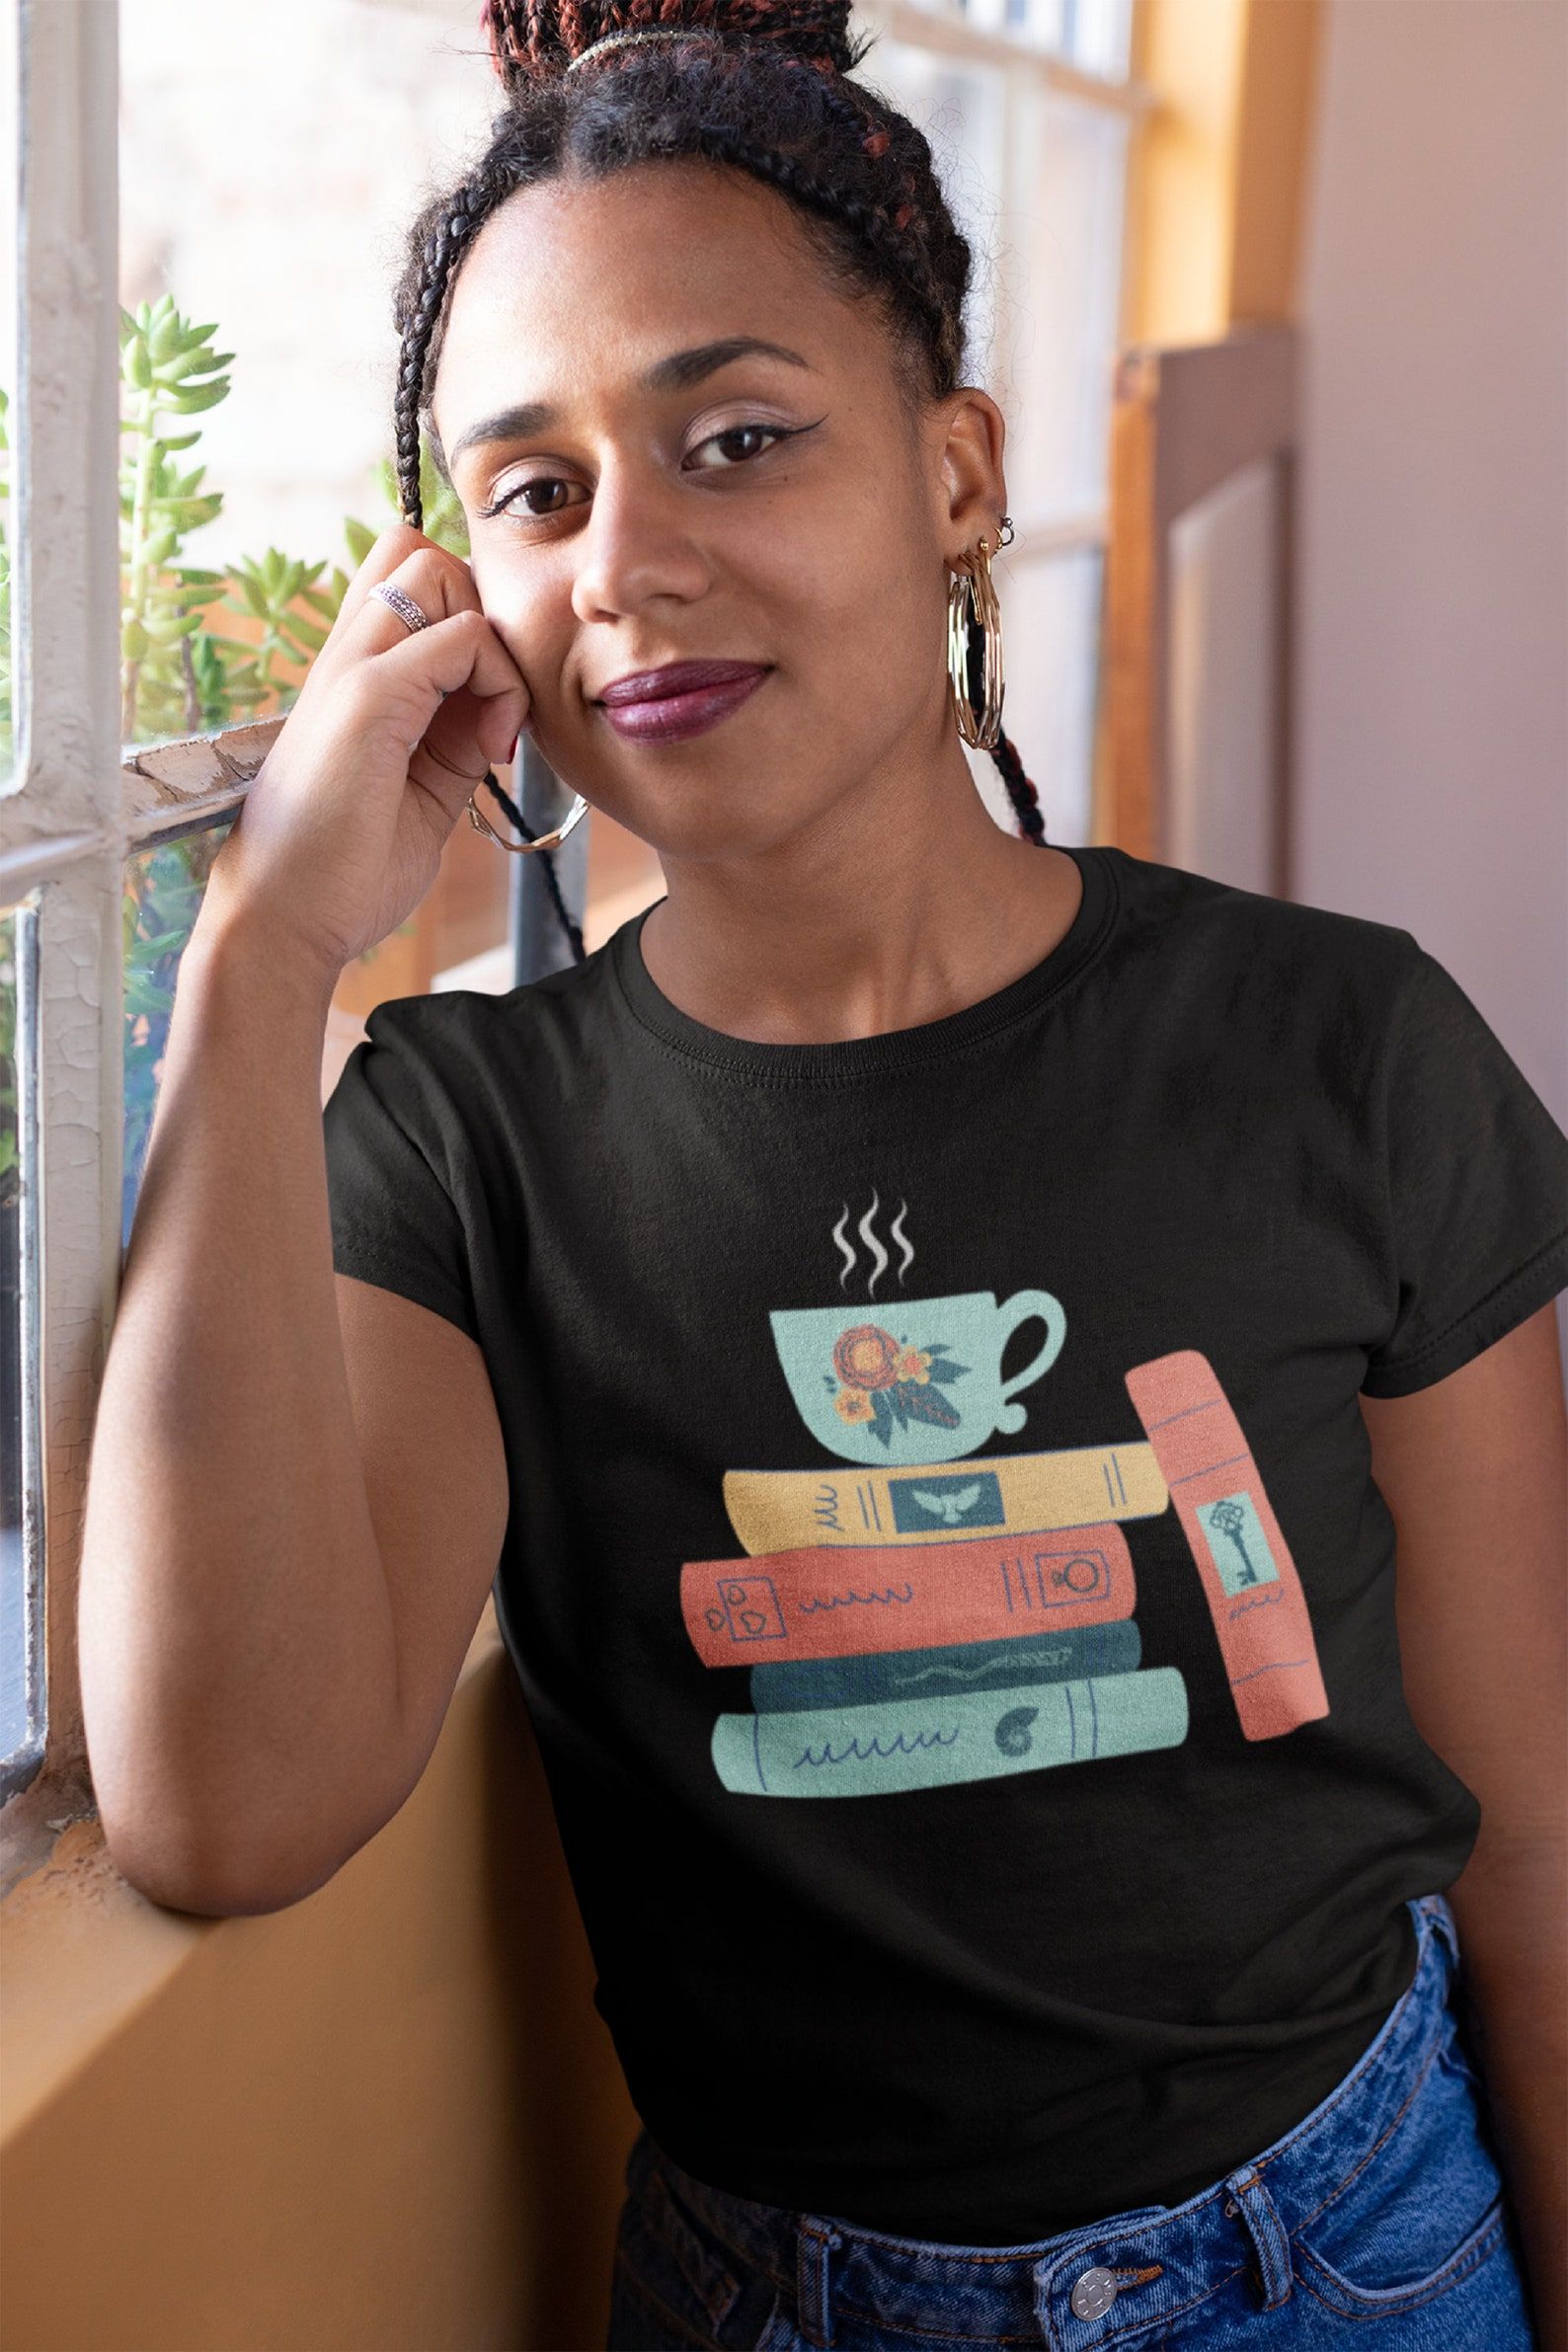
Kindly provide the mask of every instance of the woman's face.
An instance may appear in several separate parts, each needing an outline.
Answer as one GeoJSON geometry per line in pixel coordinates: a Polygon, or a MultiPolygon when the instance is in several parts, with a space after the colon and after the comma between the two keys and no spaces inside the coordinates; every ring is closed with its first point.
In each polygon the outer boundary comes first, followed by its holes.
{"type": "Polygon", "coordinates": [[[947,701],[946,621],[949,563],[1001,514],[1001,417],[984,393],[958,394],[911,425],[899,399],[888,339],[875,304],[839,297],[826,285],[785,200],[743,175],[686,162],[638,166],[596,184],[561,178],[511,196],[485,224],[459,271],[432,401],[434,423],[469,523],[474,584],[531,693],[528,733],[561,780],[671,858],[745,856],[783,841],[842,804],[868,779],[961,759],[947,701]],[[704,657],[766,666],[762,683],[707,731],[675,741],[627,740],[596,698],[625,673],[704,657]],[[750,338],[777,350],[715,350],[750,338]]]}

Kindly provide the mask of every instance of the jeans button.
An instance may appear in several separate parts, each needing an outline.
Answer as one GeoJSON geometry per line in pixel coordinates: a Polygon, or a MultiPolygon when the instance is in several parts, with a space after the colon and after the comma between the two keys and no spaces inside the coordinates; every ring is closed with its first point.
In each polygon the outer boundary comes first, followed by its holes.
{"type": "Polygon", "coordinates": [[[1097,2317],[1110,2308],[1119,2291],[1117,2282],[1111,2270],[1101,2266],[1093,2266],[1080,2275],[1071,2292],[1070,2304],[1073,2314],[1083,2319],[1097,2317]]]}

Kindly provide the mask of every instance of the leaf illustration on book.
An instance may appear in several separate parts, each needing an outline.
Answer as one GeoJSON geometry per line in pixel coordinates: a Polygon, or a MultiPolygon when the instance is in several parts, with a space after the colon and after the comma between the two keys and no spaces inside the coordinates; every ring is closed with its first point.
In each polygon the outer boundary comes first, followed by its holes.
{"type": "Polygon", "coordinates": [[[948,1400],[931,1386],[914,1383],[901,1384],[900,1391],[911,1419],[948,1429],[959,1428],[961,1416],[948,1400]]]}
{"type": "MultiPolygon", "coordinates": [[[[968,1372],[970,1368],[961,1364],[944,1361],[932,1361],[927,1377],[932,1381],[950,1381],[968,1372]]],[[[941,1352],[934,1349],[928,1352],[935,1358],[941,1352]]]]}

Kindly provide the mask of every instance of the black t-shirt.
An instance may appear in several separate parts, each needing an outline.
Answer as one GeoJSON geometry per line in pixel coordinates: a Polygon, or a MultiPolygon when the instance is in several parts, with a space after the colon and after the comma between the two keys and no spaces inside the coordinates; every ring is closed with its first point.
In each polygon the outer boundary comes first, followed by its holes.
{"type": "Polygon", "coordinates": [[[1453,978],[1405,929],[1255,894],[1101,846],[1073,849],[1085,892],[1067,934],[1042,963],[980,1003],[906,1030],[825,1045],[755,1045],[693,1021],[653,983],[633,917],[584,963],[503,995],[456,991],[382,1003],[325,1111],[336,1268],[448,1316],[483,1348],[505,1435],[512,1507],[496,1584],[499,1619],[534,1724],[598,1976],[595,1998],[648,2129],[688,2171],[734,2192],[917,2236],[1001,2245],[1196,2192],[1296,2124],[1366,2049],[1415,1969],[1407,1899],[1451,1885],[1472,1849],[1479,1804],[1415,1730],[1400,1688],[1390,1514],[1372,1479],[1358,1393],[1397,1397],[1449,1375],[1568,1285],[1568,1140],[1453,978]]]}

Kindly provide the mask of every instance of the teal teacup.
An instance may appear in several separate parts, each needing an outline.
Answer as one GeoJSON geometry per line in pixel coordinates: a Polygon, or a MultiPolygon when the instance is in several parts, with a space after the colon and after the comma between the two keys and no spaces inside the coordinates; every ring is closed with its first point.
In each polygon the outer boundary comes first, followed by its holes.
{"type": "Polygon", "coordinates": [[[1024,1406],[1009,1401],[1054,1365],[1065,1335],[1065,1311],[1053,1294],[1029,1288],[999,1303],[990,1292],[875,1304],[773,1310],[769,1317],[781,1365],[805,1425],[826,1450],[850,1461],[877,1464],[925,1464],[962,1457],[997,1433],[1016,1434],[1027,1420],[1024,1406]],[[1003,1382],[999,1369],[1009,1335],[1031,1316],[1044,1320],[1047,1336],[1035,1357],[1003,1382]]]}

